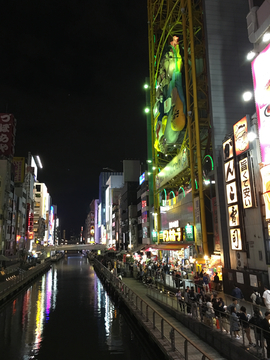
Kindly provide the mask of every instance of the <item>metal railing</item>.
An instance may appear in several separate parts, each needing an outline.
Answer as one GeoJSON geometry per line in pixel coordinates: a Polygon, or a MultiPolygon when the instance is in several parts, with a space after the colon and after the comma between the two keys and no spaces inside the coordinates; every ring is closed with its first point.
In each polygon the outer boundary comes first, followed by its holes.
{"type": "MultiPolygon", "coordinates": [[[[201,292],[201,291],[205,292],[205,287],[201,285],[195,284],[192,279],[181,279],[180,282],[181,286],[179,287],[176,286],[175,280],[172,275],[166,274],[165,279],[163,274],[159,272],[158,273],[152,269],[146,273],[151,277],[153,284],[161,289],[169,288],[174,289],[176,292],[179,288],[185,290],[189,285],[189,288],[194,287],[195,291],[201,292]]],[[[243,299],[237,299],[238,301],[237,310],[239,310],[241,306],[245,306],[248,312],[252,313],[254,305],[263,313],[267,310],[264,305],[261,305],[253,304],[251,301],[243,299]]],[[[225,305],[228,306],[232,303],[232,301],[235,297],[224,293],[221,291],[217,291],[212,287],[210,292],[205,293],[208,294],[218,294],[219,297],[222,297],[225,305]]],[[[140,278],[138,268],[134,267],[133,270],[133,278],[140,278]]]]}
{"type": "Polygon", "coordinates": [[[154,333],[157,339],[165,339],[170,343],[171,351],[177,351],[183,356],[185,360],[192,356],[193,359],[204,360],[208,359],[213,360],[215,359],[201,349],[191,340],[158,312],[131,289],[110,272],[105,266],[95,259],[94,264],[97,270],[101,272],[104,277],[109,281],[124,299],[133,307],[134,311],[138,312],[142,319],[154,333]]]}
{"type": "Polygon", "coordinates": [[[245,329],[246,325],[252,331],[249,331],[252,342],[255,345],[253,353],[259,358],[264,357],[265,353],[264,334],[268,333],[270,338],[270,333],[260,327],[243,320],[235,319],[230,313],[213,309],[212,313],[207,314],[207,305],[204,303],[200,303],[193,301],[186,301],[182,296],[179,300],[174,292],[166,291],[161,291],[154,286],[147,286],[147,295],[172,308],[179,312],[182,312],[193,317],[192,318],[203,323],[210,328],[225,334],[223,336],[230,335],[233,339],[235,334],[231,329],[231,325],[233,321],[237,321],[239,328],[239,336],[241,332],[241,336],[240,339],[244,347],[250,347],[250,345],[247,341],[247,334],[245,329]]]}
{"type": "Polygon", "coordinates": [[[11,280],[0,283],[0,302],[9,293],[14,289],[15,289],[20,285],[26,282],[35,276],[36,273],[39,273],[43,271],[50,266],[50,263],[45,263],[43,264],[37,265],[34,267],[18,275],[12,279],[11,280]]]}

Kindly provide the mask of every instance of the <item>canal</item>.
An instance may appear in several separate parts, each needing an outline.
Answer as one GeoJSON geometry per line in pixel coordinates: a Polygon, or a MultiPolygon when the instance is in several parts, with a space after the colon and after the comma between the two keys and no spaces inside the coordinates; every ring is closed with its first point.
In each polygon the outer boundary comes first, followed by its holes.
{"type": "Polygon", "coordinates": [[[70,360],[98,359],[105,360],[136,360],[151,360],[156,358],[139,337],[140,332],[118,308],[111,299],[94,271],[93,266],[89,263],[87,258],[79,255],[70,255],[54,264],[51,269],[28,288],[0,309],[0,358],[4,360],[70,360]]]}

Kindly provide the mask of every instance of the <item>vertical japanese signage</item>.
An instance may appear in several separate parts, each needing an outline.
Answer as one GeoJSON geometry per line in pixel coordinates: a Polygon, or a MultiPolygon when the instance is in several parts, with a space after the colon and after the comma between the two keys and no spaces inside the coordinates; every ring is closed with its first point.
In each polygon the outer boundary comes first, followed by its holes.
{"type": "Polygon", "coordinates": [[[242,244],[240,224],[239,218],[239,214],[236,177],[235,162],[233,150],[233,143],[232,138],[223,143],[224,170],[224,172],[228,209],[229,227],[229,231],[231,242],[231,250],[242,250],[242,244]]]}
{"type": "Polygon", "coordinates": [[[16,120],[15,120],[13,115],[11,114],[1,113],[0,116],[0,155],[3,155],[7,157],[12,156],[14,155],[15,149],[15,142],[16,124],[16,120]]]}
{"type": "Polygon", "coordinates": [[[249,149],[249,143],[247,135],[248,134],[247,119],[248,118],[244,117],[233,126],[234,136],[235,151],[236,155],[237,156],[249,149]]]}
{"type": "Polygon", "coordinates": [[[270,65],[270,43],[256,58],[252,63],[252,69],[253,77],[256,108],[260,141],[261,150],[262,162],[268,164],[270,163],[270,139],[269,135],[270,129],[270,65]]]}
{"type": "Polygon", "coordinates": [[[23,157],[14,157],[12,163],[13,161],[14,169],[14,182],[17,183],[23,183],[24,179],[25,169],[25,158],[23,157]]]}
{"type": "Polygon", "coordinates": [[[239,161],[240,176],[241,182],[242,196],[243,206],[244,208],[248,208],[252,207],[252,196],[250,182],[250,176],[248,164],[248,159],[246,156],[245,158],[239,161]]]}

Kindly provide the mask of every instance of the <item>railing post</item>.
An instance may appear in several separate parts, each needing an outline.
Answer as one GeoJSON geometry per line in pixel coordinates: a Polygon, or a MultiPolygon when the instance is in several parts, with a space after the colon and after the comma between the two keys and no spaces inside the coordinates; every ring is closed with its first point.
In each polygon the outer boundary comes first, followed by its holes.
{"type": "Polygon", "coordinates": [[[161,336],[162,340],[164,337],[164,320],[165,319],[161,318],[161,336]]]}
{"type": "MultiPolygon", "coordinates": [[[[171,347],[172,351],[175,351],[175,337],[174,328],[172,328],[170,332],[171,343],[171,347]]],[[[185,340],[185,344],[187,341],[188,340],[185,340]]]]}
{"type": "Polygon", "coordinates": [[[188,360],[188,342],[186,339],[184,343],[184,348],[185,360],[188,360]]]}

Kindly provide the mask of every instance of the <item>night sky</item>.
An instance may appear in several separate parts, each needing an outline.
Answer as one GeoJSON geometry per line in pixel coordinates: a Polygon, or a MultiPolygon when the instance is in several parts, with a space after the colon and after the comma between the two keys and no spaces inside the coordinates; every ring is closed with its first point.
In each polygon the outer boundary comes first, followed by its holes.
{"type": "Polygon", "coordinates": [[[135,159],[146,160],[146,117],[143,111],[145,104],[144,82],[149,73],[148,57],[147,2],[119,0],[115,1],[63,0],[15,1],[11,0],[1,4],[0,42],[0,112],[13,113],[17,121],[15,156],[27,156],[28,152],[39,155],[43,164],[43,169],[38,172],[38,180],[45,183],[53,200],[53,204],[57,205],[62,229],[79,231],[85,220],[91,200],[98,197],[98,177],[104,166],[122,172],[122,159],[135,159]]]}

